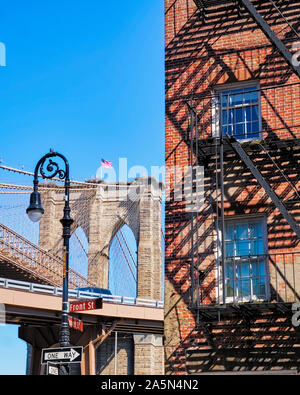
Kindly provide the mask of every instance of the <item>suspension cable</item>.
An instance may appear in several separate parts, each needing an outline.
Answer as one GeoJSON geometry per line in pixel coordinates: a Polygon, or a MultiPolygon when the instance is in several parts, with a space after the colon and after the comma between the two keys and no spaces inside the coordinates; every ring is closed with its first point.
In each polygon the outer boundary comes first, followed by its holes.
{"type": "MultiPolygon", "coordinates": [[[[34,173],[23,170],[18,169],[2,165],[0,165],[0,168],[4,170],[16,173],[30,176],[34,176],[34,173]]],[[[81,185],[85,185],[90,187],[91,188],[95,188],[95,186],[91,183],[87,182],[83,182],[72,180],[70,180],[71,183],[81,185]]],[[[55,181],[63,182],[64,181],[58,178],[53,178],[54,182],[55,181]]],[[[43,177],[40,173],[38,176],[39,178],[43,178],[43,177]]]]}
{"type": "Polygon", "coordinates": [[[135,281],[137,281],[135,276],[132,270],[131,266],[129,262],[122,246],[119,238],[117,234],[116,237],[116,238],[118,242],[124,257],[126,261],[132,275],[135,281]]]}
{"type": "Polygon", "coordinates": [[[135,261],[132,253],[127,243],[123,233],[122,230],[123,229],[120,229],[120,233],[127,249],[132,261],[136,268],[137,266],[137,265],[135,261]]]}
{"type": "Polygon", "coordinates": [[[73,233],[80,245],[86,256],[88,257],[88,253],[84,247],[76,232],[76,229],[74,233],[73,233]]]}

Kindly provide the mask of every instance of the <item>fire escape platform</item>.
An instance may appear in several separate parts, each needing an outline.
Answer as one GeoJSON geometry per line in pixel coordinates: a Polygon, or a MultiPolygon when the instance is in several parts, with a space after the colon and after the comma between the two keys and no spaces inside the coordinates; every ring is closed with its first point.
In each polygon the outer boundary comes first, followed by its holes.
{"type": "Polygon", "coordinates": [[[237,303],[222,305],[203,305],[199,307],[195,307],[200,319],[207,322],[214,322],[220,320],[238,318],[242,316],[249,319],[253,318],[257,318],[266,314],[278,315],[278,316],[283,314],[288,316],[292,316],[293,314],[292,306],[294,302],[258,302],[256,301],[254,302],[237,303]]]}
{"type": "MultiPolygon", "coordinates": [[[[262,145],[270,152],[282,149],[293,149],[300,148],[300,138],[295,138],[293,139],[288,139],[284,140],[282,139],[262,140],[240,141],[241,145],[245,151],[252,151],[258,147],[258,143],[262,145]]],[[[204,159],[208,157],[211,157],[217,154],[218,155],[220,151],[220,138],[210,138],[204,139],[198,139],[198,147],[199,159],[204,159]]],[[[234,151],[229,141],[226,138],[223,140],[224,144],[224,153],[233,153],[234,151]]]]}
{"type": "Polygon", "coordinates": [[[230,4],[235,2],[232,0],[195,0],[195,4],[196,4],[198,8],[203,8],[212,7],[224,4],[230,4]]]}

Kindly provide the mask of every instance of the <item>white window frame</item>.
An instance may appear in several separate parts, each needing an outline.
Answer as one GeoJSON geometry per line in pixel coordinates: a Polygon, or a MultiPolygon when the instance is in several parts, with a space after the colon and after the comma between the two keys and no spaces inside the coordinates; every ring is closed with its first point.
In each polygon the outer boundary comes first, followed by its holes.
{"type": "Polygon", "coordinates": [[[214,89],[212,99],[212,137],[216,138],[220,137],[221,133],[224,133],[220,129],[220,107],[219,98],[221,93],[229,90],[240,89],[249,87],[249,91],[251,91],[250,87],[258,90],[258,103],[259,125],[259,137],[252,137],[245,139],[236,139],[239,141],[244,142],[256,140],[262,138],[262,121],[261,102],[260,83],[257,81],[246,81],[242,82],[227,84],[220,86],[216,86],[214,89]]]}
{"type": "MultiPolygon", "coordinates": [[[[225,219],[225,230],[226,228],[226,223],[233,223],[260,222],[262,223],[264,256],[266,256],[265,267],[266,272],[265,275],[265,298],[259,298],[253,294],[251,286],[251,293],[248,297],[244,296],[239,299],[236,295],[230,296],[226,296],[225,300],[227,304],[228,303],[235,303],[260,302],[264,302],[270,300],[270,275],[268,255],[267,221],[265,216],[249,215],[245,216],[231,216],[225,219]]],[[[218,232],[218,236],[216,235],[216,244],[219,238],[219,245],[217,245],[215,256],[217,264],[215,269],[216,279],[216,286],[218,287],[219,293],[217,297],[218,304],[223,302],[223,292],[226,292],[227,289],[223,290],[223,274],[222,261],[221,238],[221,229],[219,226],[218,232]]],[[[226,266],[226,244],[225,247],[225,259],[224,261],[226,266]]],[[[226,238],[224,234],[224,241],[226,238]]],[[[252,285],[252,279],[251,282],[252,285]]]]}

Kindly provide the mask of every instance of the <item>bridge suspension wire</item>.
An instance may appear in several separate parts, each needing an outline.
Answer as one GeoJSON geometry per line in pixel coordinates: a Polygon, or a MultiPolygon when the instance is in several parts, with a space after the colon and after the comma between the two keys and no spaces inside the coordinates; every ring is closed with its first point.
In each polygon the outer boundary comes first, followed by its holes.
{"type": "Polygon", "coordinates": [[[110,261],[109,272],[109,289],[115,294],[120,294],[131,297],[136,297],[137,283],[136,281],[137,277],[137,271],[136,266],[131,263],[128,255],[128,251],[126,255],[125,245],[120,235],[120,230],[115,236],[111,243],[109,257],[110,261]]]}
{"type": "MultiPolygon", "coordinates": [[[[123,241],[125,245],[131,259],[131,260],[135,267],[137,267],[137,263],[136,263],[131,250],[127,243],[123,233],[121,228],[120,231],[119,231],[123,241]]],[[[120,241],[119,242],[120,244],[120,241]]]]}
{"type": "MultiPolygon", "coordinates": [[[[131,273],[134,280],[136,281],[136,277],[130,265],[129,261],[126,256],[125,252],[120,241],[120,239],[117,233],[116,238],[117,240],[123,255],[130,270],[130,274],[131,273]]],[[[136,263],[133,260],[134,264],[136,263]]]]}
{"type": "Polygon", "coordinates": [[[88,257],[88,253],[85,247],[84,247],[82,242],[79,238],[76,232],[76,231],[73,233],[78,242],[86,256],[87,257],[88,257]]]}
{"type": "MultiPolygon", "coordinates": [[[[10,167],[2,165],[0,165],[0,169],[15,173],[21,174],[23,175],[34,176],[34,173],[27,171],[10,167]]],[[[90,188],[95,188],[95,184],[94,186],[93,183],[78,181],[74,180],[70,180],[70,183],[73,184],[84,185],[89,187],[90,188]]],[[[53,178],[52,180],[54,181],[63,183],[65,181],[58,178],[53,178]]],[[[44,177],[40,174],[38,174],[39,179],[44,177]]]]}
{"type": "Polygon", "coordinates": [[[70,268],[71,268],[86,278],[88,277],[88,242],[86,237],[83,232],[82,228],[77,228],[73,233],[70,239],[70,268]]]}

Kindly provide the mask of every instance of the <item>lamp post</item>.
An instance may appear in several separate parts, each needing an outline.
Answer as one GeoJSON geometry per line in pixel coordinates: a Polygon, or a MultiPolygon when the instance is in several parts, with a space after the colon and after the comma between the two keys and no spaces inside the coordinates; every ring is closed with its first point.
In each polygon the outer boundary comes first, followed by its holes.
{"type": "Polygon", "coordinates": [[[64,208],[63,217],[60,221],[63,227],[63,243],[64,255],[63,278],[62,312],[61,325],[59,336],[59,342],[61,347],[68,347],[70,344],[70,334],[68,320],[68,285],[69,263],[69,241],[71,234],[70,230],[73,220],[70,216],[69,196],[70,190],[69,167],[67,159],[62,155],[56,152],[51,149],[49,153],[43,156],[38,162],[35,168],[33,185],[34,183],[34,189],[30,197],[30,204],[26,211],[31,221],[35,222],[39,222],[44,212],[42,205],[40,193],[38,191],[38,183],[39,171],[44,179],[52,179],[57,176],[60,180],[65,180],[65,192],[64,199],[65,203],[64,208]],[[51,159],[55,157],[61,158],[65,164],[65,169],[60,169],[59,164],[51,159]]]}

